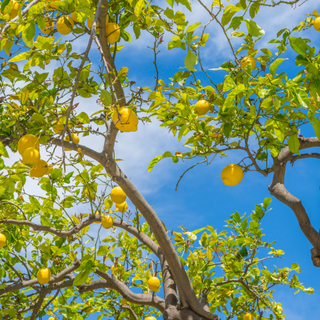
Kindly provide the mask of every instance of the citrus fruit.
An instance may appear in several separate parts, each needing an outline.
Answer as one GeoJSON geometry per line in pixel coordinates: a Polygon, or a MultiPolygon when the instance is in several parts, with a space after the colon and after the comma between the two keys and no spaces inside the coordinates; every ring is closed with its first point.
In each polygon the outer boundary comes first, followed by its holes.
{"type": "Polygon", "coordinates": [[[113,226],[113,220],[111,216],[110,215],[107,215],[103,216],[101,221],[103,228],[108,229],[112,228],[113,226]]]}
{"type": "Polygon", "coordinates": [[[11,10],[11,19],[14,19],[18,14],[20,6],[20,3],[19,3],[15,1],[13,1],[13,4],[11,10]]]}
{"type": "Polygon", "coordinates": [[[37,137],[31,134],[26,134],[19,139],[18,144],[18,151],[22,156],[26,149],[30,147],[37,148],[39,147],[39,142],[37,137]]]}
{"type": "Polygon", "coordinates": [[[126,107],[121,107],[119,110],[114,112],[112,117],[113,121],[113,122],[118,129],[125,132],[132,132],[137,131],[138,127],[138,119],[135,113],[130,109],[126,107]]]}
{"type": "Polygon", "coordinates": [[[148,281],[148,286],[149,290],[154,291],[152,292],[157,292],[159,290],[160,286],[160,280],[156,277],[151,277],[148,281]]]}
{"type": "Polygon", "coordinates": [[[155,317],[151,316],[144,319],[145,320],[157,320],[155,317]]]}
{"type": "MultiPolygon", "coordinates": [[[[77,134],[73,133],[71,133],[71,137],[73,142],[77,144],[79,143],[79,136],[77,134]]],[[[70,141],[69,136],[70,135],[67,135],[64,140],[66,141],[70,141]]],[[[72,149],[65,148],[66,151],[71,151],[72,149]]]]}
{"type": "Polygon", "coordinates": [[[119,26],[115,23],[108,23],[106,26],[106,28],[107,40],[109,44],[113,44],[119,40],[120,36],[120,30],[119,26]]]}
{"type": "Polygon", "coordinates": [[[199,100],[196,104],[195,109],[194,107],[194,112],[199,115],[203,115],[207,113],[209,110],[209,106],[210,108],[209,102],[205,100],[199,100]]]}
{"type": "MultiPolygon", "coordinates": [[[[59,121],[56,121],[53,122],[52,130],[57,134],[61,134],[64,128],[65,124],[64,124],[61,122],[60,121],[62,118],[59,121]]],[[[71,124],[68,124],[68,128],[71,129],[71,124]]],[[[64,120],[66,118],[64,117],[63,117],[64,120]]]]}
{"type": "Polygon", "coordinates": [[[313,22],[313,26],[316,31],[320,31],[320,17],[317,17],[313,22]]]}
{"type": "Polygon", "coordinates": [[[28,147],[24,152],[22,156],[22,162],[27,165],[36,166],[40,160],[40,155],[39,150],[33,147],[28,147]]]}
{"type": "Polygon", "coordinates": [[[50,317],[50,318],[47,319],[49,320],[58,320],[54,317],[50,317]]]}
{"type": "Polygon", "coordinates": [[[256,63],[255,64],[255,59],[251,56],[246,56],[248,57],[244,57],[241,61],[241,68],[244,69],[245,69],[245,68],[250,62],[251,66],[251,70],[254,70],[256,63]]]}
{"type": "Polygon", "coordinates": [[[73,13],[72,11],[71,16],[74,21],[74,22],[78,22],[77,17],[74,11],[73,13]]]}
{"type": "Polygon", "coordinates": [[[248,313],[247,313],[243,316],[243,320],[254,320],[254,318],[252,314],[248,313]]]}
{"type": "Polygon", "coordinates": [[[33,177],[39,177],[37,178],[44,176],[48,171],[48,163],[46,161],[42,160],[40,160],[37,165],[30,170],[30,176],[33,177]]]}
{"type": "Polygon", "coordinates": [[[116,207],[117,211],[120,211],[118,212],[123,213],[127,211],[128,207],[127,203],[125,202],[118,204],[116,202],[116,207]]]}
{"type": "Polygon", "coordinates": [[[53,170],[53,165],[49,163],[47,165],[47,173],[45,174],[49,175],[53,170]]]}
{"type": "Polygon", "coordinates": [[[84,311],[84,312],[89,313],[91,313],[93,309],[94,308],[90,306],[90,307],[85,308],[84,311]]]}
{"type": "MultiPolygon", "coordinates": [[[[90,30],[92,29],[93,21],[89,18],[88,17],[87,25],[90,30]]],[[[96,30],[99,28],[99,21],[97,21],[96,30]]]]}
{"type": "Polygon", "coordinates": [[[126,198],[126,194],[124,192],[121,187],[118,186],[113,188],[110,194],[111,198],[112,201],[117,204],[121,204],[121,203],[125,202],[126,198]]]}
{"type": "Polygon", "coordinates": [[[42,268],[38,270],[37,276],[38,282],[42,285],[43,285],[49,282],[51,277],[51,273],[50,269],[46,268],[42,268]]]}
{"type": "Polygon", "coordinates": [[[45,29],[41,29],[41,30],[44,34],[48,34],[52,31],[54,30],[54,26],[52,22],[53,21],[46,21],[45,25],[45,29]]]}
{"type": "Polygon", "coordinates": [[[66,35],[70,34],[74,26],[74,22],[72,18],[69,16],[63,16],[59,18],[57,22],[57,31],[62,35],[66,35]]]}
{"type": "Polygon", "coordinates": [[[231,165],[227,165],[222,171],[221,174],[221,178],[224,184],[230,186],[235,186],[241,182],[243,178],[243,172],[240,166],[236,164],[229,164],[231,165]]]}
{"type": "Polygon", "coordinates": [[[6,236],[4,234],[0,233],[0,248],[3,248],[5,246],[6,242],[6,236]]]}
{"type": "Polygon", "coordinates": [[[277,307],[276,305],[274,309],[275,313],[279,313],[282,314],[283,312],[283,308],[281,306],[277,305],[277,307]]]}

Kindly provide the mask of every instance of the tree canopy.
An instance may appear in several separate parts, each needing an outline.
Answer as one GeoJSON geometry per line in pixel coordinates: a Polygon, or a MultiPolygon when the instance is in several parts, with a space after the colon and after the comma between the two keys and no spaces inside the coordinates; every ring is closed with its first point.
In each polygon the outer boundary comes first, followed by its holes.
{"type": "Polygon", "coordinates": [[[285,319],[281,305],[273,296],[277,284],[313,294],[313,289],[304,287],[297,277],[301,267],[296,263],[284,268],[267,269],[263,261],[283,256],[284,252],[262,237],[263,218],[270,208],[271,197],[256,205],[250,215],[234,212],[227,221],[227,230],[219,231],[220,226],[208,226],[190,231],[182,226],[174,231],[168,230],[161,219],[121,168],[121,159],[116,158],[115,149],[118,135],[134,135],[141,125],[160,120],[161,126],[189,148],[174,154],[169,150],[151,160],[148,169],[149,173],[161,159],[171,158],[174,163],[201,158],[180,177],[177,187],[188,171],[201,163],[214,163],[216,156],[223,157],[234,151],[244,155],[240,162],[226,167],[221,174],[222,182],[231,187],[241,183],[243,175],[255,171],[266,177],[272,175],[269,193],[293,210],[302,231],[312,246],[311,259],[316,268],[320,266],[319,232],[311,224],[308,213],[301,201],[287,190],[284,182],[287,164],[301,159],[320,158],[320,154],[306,149],[320,147],[320,105],[319,52],[308,39],[301,36],[301,31],[307,27],[320,32],[320,18],[316,10],[305,14],[301,5],[301,23],[292,29],[281,29],[269,43],[275,45],[272,50],[262,46],[265,33],[256,17],[267,7],[298,6],[303,1],[241,0],[233,4],[219,0],[209,1],[169,0],[163,2],[139,0],[13,1],[1,1],[1,21],[0,188],[0,299],[2,319],[84,319],[93,315],[97,319],[154,319],[161,316],[166,320],[237,319],[285,319]],[[153,65],[155,77],[144,88],[130,78],[128,67],[116,64],[123,50],[145,34],[152,36],[153,42],[147,45],[154,55],[153,65]],[[207,44],[214,35],[207,32],[209,24],[218,24],[234,57],[217,68],[205,68],[202,58],[207,44]],[[162,78],[157,59],[165,38],[169,49],[180,51],[179,66],[168,79],[162,78]],[[192,12],[193,3],[198,3],[207,15],[194,25],[187,22],[186,11],[192,12]],[[295,54],[295,65],[291,65],[290,74],[281,68],[289,47],[295,54]],[[313,126],[314,137],[305,137],[300,134],[300,127],[313,126]],[[91,97],[97,98],[95,107],[85,102],[91,97]],[[103,137],[103,143],[96,149],[94,140],[103,137]],[[84,53],[76,46],[80,41],[86,45],[84,53]],[[12,161],[9,154],[19,154],[19,161],[12,161]],[[90,136],[92,144],[84,144],[81,139],[90,136]],[[30,189],[30,181],[36,182],[38,188],[30,189]]]}

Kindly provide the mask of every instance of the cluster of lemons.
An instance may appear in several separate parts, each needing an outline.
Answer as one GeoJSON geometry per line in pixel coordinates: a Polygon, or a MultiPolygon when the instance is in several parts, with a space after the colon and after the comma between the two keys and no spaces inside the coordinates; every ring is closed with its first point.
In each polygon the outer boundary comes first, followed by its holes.
{"type": "Polygon", "coordinates": [[[18,151],[22,157],[22,162],[27,165],[31,166],[30,175],[32,177],[41,177],[52,172],[53,166],[40,158],[39,145],[39,141],[37,137],[31,134],[26,134],[19,139],[18,146],[18,151]]]}
{"type": "MultiPolygon", "coordinates": [[[[71,12],[71,16],[65,15],[61,16],[57,21],[56,26],[57,31],[62,35],[67,35],[71,33],[74,27],[74,24],[79,22],[75,12],[71,12]]],[[[109,44],[113,44],[119,40],[120,36],[120,27],[116,23],[110,22],[110,24],[107,19],[106,24],[106,28],[107,40],[109,44]]],[[[44,34],[48,34],[54,30],[55,26],[51,20],[47,20],[45,24],[45,29],[40,29],[44,34]]],[[[51,0],[50,4],[46,6],[48,10],[51,11],[57,10],[59,6],[53,2],[60,0],[51,0]]],[[[90,18],[87,21],[87,26],[91,31],[93,22],[90,18]]],[[[97,26],[98,29],[98,23],[97,26]]]]}

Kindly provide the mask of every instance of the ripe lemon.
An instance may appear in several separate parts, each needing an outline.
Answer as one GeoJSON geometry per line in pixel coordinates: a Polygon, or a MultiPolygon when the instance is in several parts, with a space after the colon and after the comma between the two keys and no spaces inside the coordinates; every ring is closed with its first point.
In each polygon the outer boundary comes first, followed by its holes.
{"type": "Polygon", "coordinates": [[[58,320],[54,317],[51,317],[47,320],[58,320]]]}
{"type": "Polygon", "coordinates": [[[149,290],[154,291],[152,292],[157,292],[159,290],[160,286],[160,280],[156,277],[151,277],[148,281],[148,286],[149,290]]]}
{"type": "Polygon", "coordinates": [[[73,13],[72,11],[71,16],[74,21],[74,22],[78,22],[77,17],[74,11],[73,13]]]}
{"type": "Polygon", "coordinates": [[[37,137],[31,134],[28,134],[21,137],[18,142],[18,151],[22,156],[26,149],[31,147],[35,148],[39,148],[39,142],[37,137]]]}
{"type": "Polygon", "coordinates": [[[53,170],[53,165],[49,163],[47,165],[47,173],[45,174],[49,175],[53,170]]]}
{"type": "Polygon", "coordinates": [[[254,320],[254,318],[252,314],[248,313],[247,313],[243,316],[243,320],[254,320]]]}
{"type": "MultiPolygon", "coordinates": [[[[65,124],[61,123],[63,122],[58,121],[54,121],[53,123],[52,130],[57,134],[61,134],[64,128],[65,124]]],[[[71,124],[68,124],[68,128],[71,129],[71,124]]],[[[65,117],[62,118],[65,119],[65,117]]]]}
{"type": "Polygon", "coordinates": [[[43,285],[49,282],[51,277],[51,273],[50,269],[46,268],[42,268],[38,270],[37,276],[38,282],[42,285],[43,285]]]}
{"type": "Polygon", "coordinates": [[[114,112],[112,117],[113,121],[113,122],[118,129],[124,132],[132,132],[137,131],[138,127],[138,119],[135,113],[130,109],[126,107],[121,107],[119,110],[114,112]],[[119,120],[119,116],[120,114],[120,118],[119,120]]]}
{"type": "MultiPolygon", "coordinates": [[[[77,144],[79,143],[79,139],[80,140],[78,135],[74,133],[71,133],[71,137],[73,142],[77,144]]],[[[69,136],[70,135],[67,135],[64,140],[66,141],[70,141],[69,136]]],[[[72,149],[65,148],[66,151],[71,151],[72,149]]]]}
{"type": "Polygon", "coordinates": [[[44,176],[48,171],[48,163],[45,161],[44,160],[40,160],[38,164],[33,168],[30,171],[30,176],[33,177],[39,177],[37,178],[44,176]]]}
{"type": "Polygon", "coordinates": [[[146,320],[157,320],[155,317],[151,316],[146,318],[144,319],[146,320]]]}
{"type": "Polygon", "coordinates": [[[125,202],[126,198],[126,195],[120,186],[113,188],[110,194],[111,198],[112,201],[117,204],[121,204],[121,203],[125,202]]]}
{"type": "Polygon", "coordinates": [[[39,163],[40,159],[40,154],[38,150],[38,149],[32,147],[28,147],[24,152],[22,158],[22,162],[27,165],[35,166],[39,163]]]}
{"type": "Polygon", "coordinates": [[[63,16],[59,18],[57,22],[57,30],[60,34],[65,35],[66,35],[70,34],[74,26],[74,22],[72,18],[69,16],[63,16]],[[67,25],[67,21],[70,24],[71,28],[67,25]]]}
{"type": "Polygon", "coordinates": [[[274,309],[275,313],[277,313],[282,314],[283,312],[283,308],[281,306],[277,305],[277,307],[276,305],[274,309]]]}
{"type": "Polygon", "coordinates": [[[19,9],[20,7],[20,3],[19,3],[15,1],[13,1],[13,4],[11,10],[11,19],[14,19],[18,14],[19,9]]]}
{"type": "Polygon", "coordinates": [[[255,70],[254,69],[256,65],[255,59],[251,56],[246,56],[248,57],[244,57],[241,61],[241,68],[244,69],[245,69],[245,68],[250,62],[251,66],[251,70],[255,70]]]}
{"type": "Polygon", "coordinates": [[[115,23],[108,23],[106,26],[106,28],[107,40],[109,44],[113,44],[119,40],[120,36],[120,30],[119,26],[115,23]]]}
{"type": "Polygon", "coordinates": [[[108,229],[112,228],[113,226],[113,220],[111,216],[110,215],[107,215],[103,216],[101,221],[103,228],[108,229]]]}
{"type": "Polygon", "coordinates": [[[231,165],[227,165],[222,171],[221,174],[221,178],[224,184],[230,186],[235,186],[241,182],[243,178],[243,172],[240,166],[235,164],[229,164],[231,165]]]}
{"type": "Polygon", "coordinates": [[[210,106],[209,102],[205,100],[200,100],[196,103],[196,107],[194,108],[194,112],[199,115],[203,115],[206,114],[209,110],[210,106]]]}
{"type": "Polygon", "coordinates": [[[120,211],[118,212],[123,213],[127,211],[128,207],[127,203],[125,202],[118,204],[116,202],[116,207],[117,211],[120,211]]]}
{"type": "MultiPolygon", "coordinates": [[[[89,18],[88,17],[87,25],[90,30],[92,29],[93,21],[89,18]]],[[[99,28],[99,21],[97,21],[96,30],[99,28]]]]}
{"type": "Polygon", "coordinates": [[[52,31],[54,30],[54,26],[52,22],[53,21],[46,21],[45,25],[45,29],[41,29],[41,30],[44,34],[48,34],[52,31]]]}
{"type": "Polygon", "coordinates": [[[94,308],[90,306],[90,307],[85,308],[84,311],[84,312],[89,313],[91,313],[93,309],[94,308]]]}
{"type": "Polygon", "coordinates": [[[6,236],[4,234],[0,233],[0,248],[3,248],[5,246],[6,242],[6,236]]]}
{"type": "Polygon", "coordinates": [[[313,22],[313,26],[316,31],[320,31],[320,17],[317,17],[313,22]]]}

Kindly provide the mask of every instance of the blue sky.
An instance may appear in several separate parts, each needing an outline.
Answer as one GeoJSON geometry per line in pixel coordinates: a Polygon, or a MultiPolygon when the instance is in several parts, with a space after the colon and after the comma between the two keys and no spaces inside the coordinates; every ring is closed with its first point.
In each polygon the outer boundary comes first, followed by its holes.
{"type": "MultiPolygon", "coordinates": [[[[159,128],[159,121],[144,125],[140,124],[137,133],[119,133],[115,156],[124,160],[120,165],[159,215],[169,230],[179,231],[178,226],[182,225],[191,231],[209,224],[219,231],[224,229],[225,221],[234,211],[250,214],[256,204],[261,203],[265,197],[272,197],[272,210],[263,218],[262,225],[267,241],[276,241],[275,247],[285,251],[284,259],[273,260],[267,264],[272,269],[273,263],[279,267],[289,266],[294,262],[298,263],[302,269],[298,279],[307,287],[314,287],[315,293],[311,295],[301,292],[294,296],[294,291],[283,287],[277,287],[274,296],[277,302],[281,302],[287,319],[292,320],[315,319],[320,295],[320,284],[317,280],[318,270],[314,267],[310,258],[311,246],[301,231],[293,212],[286,206],[270,195],[267,186],[271,183],[272,175],[266,178],[255,172],[248,172],[239,186],[231,187],[223,185],[220,176],[221,171],[227,164],[239,162],[242,158],[238,152],[229,153],[227,158],[216,157],[210,166],[202,164],[189,171],[180,183],[178,191],[175,191],[175,186],[181,174],[198,160],[175,164],[169,159],[161,160],[149,174],[147,170],[148,162],[165,151],[183,151],[183,146],[164,128],[159,128]]],[[[287,166],[285,184],[288,190],[301,199],[305,206],[314,227],[318,229],[320,222],[319,210],[320,206],[320,192],[319,165],[316,159],[298,160],[293,167],[287,166]]],[[[141,87],[151,84],[154,80],[153,53],[146,46],[152,46],[153,40],[150,36],[144,35],[138,40],[133,39],[117,56],[117,67],[128,66],[128,78],[141,87]]],[[[320,3],[316,0],[309,0],[300,7],[294,8],[284,5],[274,8],[263,9],[255,20],[267,32],[258,48],[267,47],[273,49],[267,42],[276,36],[276,32],[285,27],[292,28],[306,18],[305,13],[310,13],[316,8],[320,13],[320,3]]],[[[205,69],[219,67],[223,61],[232,59],[231,52],[218,26],[213,24],[208,29],[210,36],[208,43],[202,54],[205,69]]],[[[165,81],[183,66],[186,53],[179,50],[167,50],[168,36],[160,47],[161,52],[158,58],[161,79],[165,81]]],[[[188,13],[184,7],[179,6],[179,10],[184,11],[191,23],[199,22],[206,23],[209,18],[200,8],[196,1],[192,1],[194,8],[193,13],[188,13]]],[[[289,72],[289,76],[293,76],[296,71],[292,52],[288,50],[284,55],[290,59],[282,64],[282,71],[289,72]]],[[[312,39],[312,45],[320,49],[319,34],[313,28],[296,35],[312,39]]],[[[101,150],[101,139],[84,137],[80,142],[101,150]]],[[[88,111],[88,102],[95,102],[96,96],[91,99],[81,99],[80,110],[88,111]]],[[[305,136],[315,136],[312,127],[301,127],[301,133],[305,136]]],[[[77,41],[74,46],[78,46],[79,52],[84,51],[86,43],[77,41]]],[[[242,43],[237,39],[232,40],[236,47],[242,43]]],[[[215,75],[212,71],[213,78],[222,77],[223,73],[215,75]]],[[[91,57],[98,51],[93,47],[91,57]]],[[[89,319],[96,319],[98,315],[92,315],[89,319]]],[[[159,1],[162,5],[165,1],[159,1]]]]}

